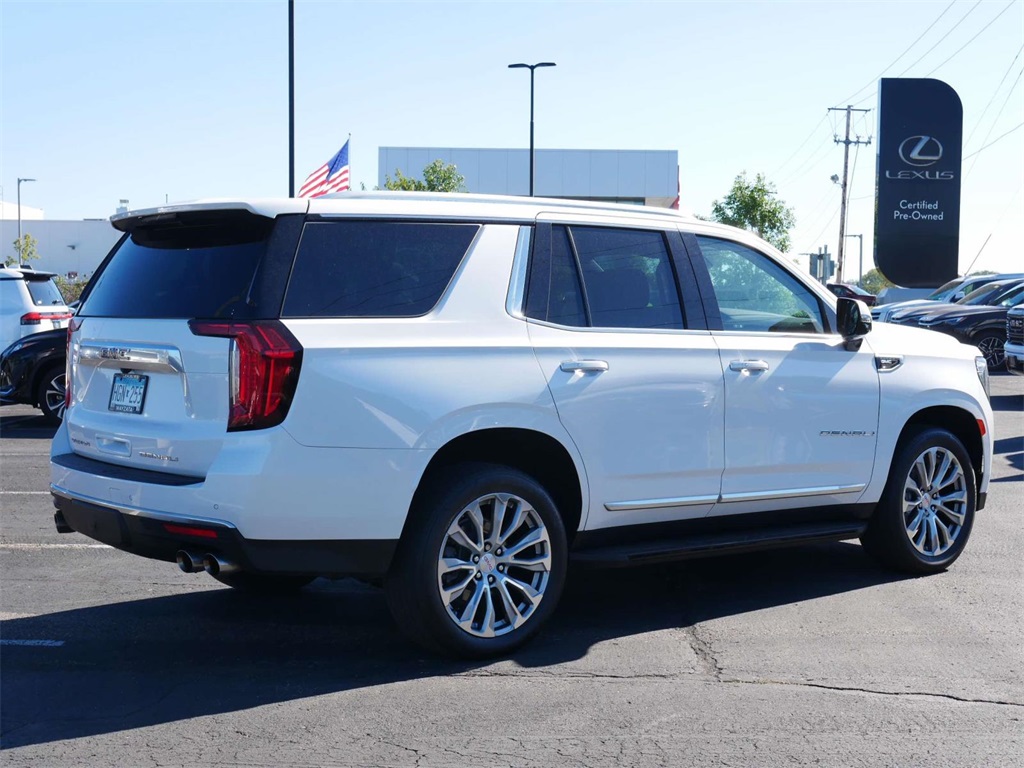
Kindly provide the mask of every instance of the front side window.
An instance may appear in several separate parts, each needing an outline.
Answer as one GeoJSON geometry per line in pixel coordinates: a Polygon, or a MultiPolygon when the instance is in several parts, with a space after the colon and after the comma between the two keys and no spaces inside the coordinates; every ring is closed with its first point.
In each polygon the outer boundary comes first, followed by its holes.
{"type": "Polygon", "coordinates": [[[721,316],[723,330],[788,333],[824,333],[825,323],[821,303],[815,295],[795,278],[766,256],[738,243],[709,237],[697,237],[709,273],[721,316]]]}
{"type": "Polygon", "coordinates": [[[557,324],[580,327],[652,329],[682,329],[684,325],[676,278],[663,233],[656,231],[574,226],[553,226],[552,230],[550,264],[544,269],[534,269],[531,273],[530,291],[547,292],[547,303],[531,300],[529,316],[557,324]]]}
{"type": "Polygon", "coordinates": [[[284,305],[284,317],[413,317],[425,314],[433,308],[450,282],[479,229],[477,224],[422,223],[387,221],[323,221],[307,223],[304,228],[284,305]]]}

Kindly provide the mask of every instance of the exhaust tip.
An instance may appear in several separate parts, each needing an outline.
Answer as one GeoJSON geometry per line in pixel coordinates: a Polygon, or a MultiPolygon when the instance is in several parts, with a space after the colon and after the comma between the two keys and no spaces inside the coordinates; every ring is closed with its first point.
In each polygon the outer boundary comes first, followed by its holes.
{"type": "Polygon", "coordinates": [[[202,566],[209,575],[213,576],[224,575],[236,572],[240,570],[238,565],[229,561],[221,559],[219,556],[208,552],[202,559],[202,566]]]}
{"type": "Polygon", "coordinates": [[[184,550],[181,550],[176,553],[176,561],[181,571],[185,573],[196,573],[202,571],[204,567],[203,559],[199,556],[188,552],[184,550]]]}

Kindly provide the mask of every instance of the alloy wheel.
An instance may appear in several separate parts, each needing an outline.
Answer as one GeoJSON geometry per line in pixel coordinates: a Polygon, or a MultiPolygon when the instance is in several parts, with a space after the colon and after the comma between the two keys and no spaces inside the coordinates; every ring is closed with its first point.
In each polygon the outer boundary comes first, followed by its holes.
{"type": "Polygon", "coordinates": [[[552,563],[549,533],[539,513],[523,498],[509,493],[494,493],[476,499],[457,514],[445,533],[439,553],[437,567],[437,587],[447,615],[459,628],[473,636],[487,638],[504,635],[522,626],[536,611],[548,586],[552,563]]]}
{"type": "Polygon", "coordinates": [[[944,447],[935,446],[924,451],[912,464],[904,485],[903,504],[903,515],[906,534],[914,547],[922,556],[935,557],[944,554],[953,546],[964,525],[968,509],[966,478],[962,467],[956,456],[944,447]]]}

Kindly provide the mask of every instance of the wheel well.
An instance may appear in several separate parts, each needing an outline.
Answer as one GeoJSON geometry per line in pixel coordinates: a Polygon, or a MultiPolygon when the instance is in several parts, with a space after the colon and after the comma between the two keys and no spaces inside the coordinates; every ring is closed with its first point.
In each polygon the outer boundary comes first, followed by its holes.
{"type": "Polygon", "coordinates": [[[963,444],[967,451],[974,469],[977,485],[981,487],[983,468],[983,455],[982,438],[976,418],[969,412],[953,406],[936,406],[917,412],[905,425],[899,439],[901,443],[912,426],[932,426],[946,429],[953,433],[963,444]]]}
{"type": "MultiPolygon", "coordinates": [[[[31,395],[34,399],[39,391],[39,387],[51,370],[66,370],[66,362],[54,361],[41,365],[35,375],[31,387],[31,395]]],[[[43,403],[37,402],[36,405],[41,407],[43,403]]]]}
{"type": "Polygon", "coordinates": [[[515,428],[496,428],[476,431],[459,436],[442,447],[431,460],[423,474],[413,499],[411,509],[416,507],[419,496],[438,473],[451,466],[465,462],[487,462],[516,468],[537,480],[552,496],[566,529],[567,542],[571,543],[579,527],[582,511],[582,494],[579,476],[568,452],[557,440],[540,432],[515,428]]]}

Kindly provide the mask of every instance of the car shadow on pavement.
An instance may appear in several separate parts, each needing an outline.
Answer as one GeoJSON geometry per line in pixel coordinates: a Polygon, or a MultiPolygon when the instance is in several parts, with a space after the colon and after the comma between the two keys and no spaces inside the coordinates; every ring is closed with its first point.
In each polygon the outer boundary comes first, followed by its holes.
{"type": "Polygon", "coordinates": [[[19,407],[17,411],[3,414],[0,418],[0,438],[9,439],[52,439],[58,427],[47,422],[40,412],[34,409],[30,410],[26,407],[19,407]]]}
{"type": "MultiPolygon", "coordinates": [[[[643,674],[645,660],[589,653],[600,643],[662,630],[686,628],[715,619],[867,588],[903,578],[875,566],[855,543],[835,543],[635,569],[595,571],[573,568],[560,607],[545,631],[506,661],[457,662],[432,656],[401,636],[388,613],[382,591],[350,581],[319,580],[293,597],[253,598],[229,589],[205,589],[209,582],[191,582],[201,588],[185,594],[115,603],[3,621],[0,702],[0,740],[4,749],[129,730],[312,697],[437,676],[485,674],[496,665],[511,675],[541,668],[551,674],[601,674],[603,663],[628,663],[637,674],[643,674]]],[[[685,630],[658,642],[688,643],[685,630]]]]}

